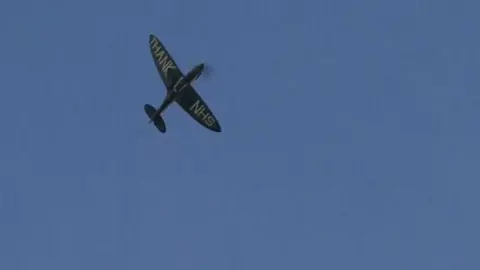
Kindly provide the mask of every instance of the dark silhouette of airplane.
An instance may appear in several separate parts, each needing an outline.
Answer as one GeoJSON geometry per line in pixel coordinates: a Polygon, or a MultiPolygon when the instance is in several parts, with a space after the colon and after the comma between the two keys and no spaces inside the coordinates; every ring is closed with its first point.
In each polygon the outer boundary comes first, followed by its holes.
{"type": "Polygon", "coordinates": [[[189,71],[185,77],[178,66],[161,42],[155,35],[151,34],[149,38],[150,50],[158,72],[166,87],[167,93],[162,103],[158,109],[149,104],[145,104],[144,109],[150,120],[150,124],[153,120],[154,124],[160,132],[166,133],[166,126],[161,114],[175,101],[194,119],[200,124],[209,129],[216,132],[220,132],[221,128],[217,119],[200,96],[192,86],[193,82],[200,77],[205,67],[204,63],[199,64],[189,71]]]}

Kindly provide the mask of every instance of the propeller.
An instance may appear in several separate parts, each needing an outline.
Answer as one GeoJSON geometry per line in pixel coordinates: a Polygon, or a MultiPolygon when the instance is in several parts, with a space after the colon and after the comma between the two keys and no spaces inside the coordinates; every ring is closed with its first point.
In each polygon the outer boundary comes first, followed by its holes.
{"type": "Polygon", "coordinates": [[[205,64],[203,71],[203,77],[205,77],[205,79],[211,79],[212,76],[214,71],[212,66],[208,64],[205,64]]]}

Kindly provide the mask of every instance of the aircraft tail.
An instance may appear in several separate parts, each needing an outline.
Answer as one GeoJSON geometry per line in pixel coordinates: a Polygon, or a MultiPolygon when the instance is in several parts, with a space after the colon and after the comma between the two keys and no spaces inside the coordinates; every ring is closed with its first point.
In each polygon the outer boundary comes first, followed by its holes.
{"type": "Polygon", "coordinates": [[[152,106],[148,104],[144,104],[144,109],[149,118],[154,122],[154,124],[160,132],[165,133],[166,131],[166,126],[164,121],[161,115],[155,115],[156,111],[155,107],[152,106]],[[154,119],[151,118],[154,117],[154,119]]]}

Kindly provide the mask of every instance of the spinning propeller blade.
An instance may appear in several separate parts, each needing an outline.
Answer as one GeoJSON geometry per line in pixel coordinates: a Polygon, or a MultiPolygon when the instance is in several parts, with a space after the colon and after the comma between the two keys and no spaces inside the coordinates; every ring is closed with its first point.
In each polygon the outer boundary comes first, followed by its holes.
{"type": "Polygon", "coordinates": [[[207,64],[205,64],[203,72],[203,74],[206,79],[210,79],[212,77],[213,73],[213,67],[211,65],[207,64]]]}

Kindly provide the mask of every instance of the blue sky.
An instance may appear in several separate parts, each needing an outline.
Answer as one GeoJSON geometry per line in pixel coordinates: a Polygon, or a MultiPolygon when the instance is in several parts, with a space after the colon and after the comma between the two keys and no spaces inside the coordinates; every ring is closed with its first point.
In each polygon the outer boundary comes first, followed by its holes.
{"type": "Polygon", "coordinates": [[[401,1],[216,0],[134,1],[10,1],[0,2],[0,30],[2,34],[0,56],[0,120],[2,124],[0,162],[0,269],[97,270],[179,269],[238,270],[342,269],[397,270],[413,269],[458,270],[480,269],[479,197],[480,161],[479,88],[480,40],[478,36],[480,2],[471,0],[401,1]],[[142,106],[147,102],[158,107],[166,92],[151,58],[147,38],[151,32],[161,39],[184,72],[203,61],[214,67],[214,76],[208,80],[202,78],[194,85],[220,121],[223,133],[214,133],[198,125],[178,106],[171,106],[164,114],[168,133],[161,134],[149,123],[142,106]]]}

